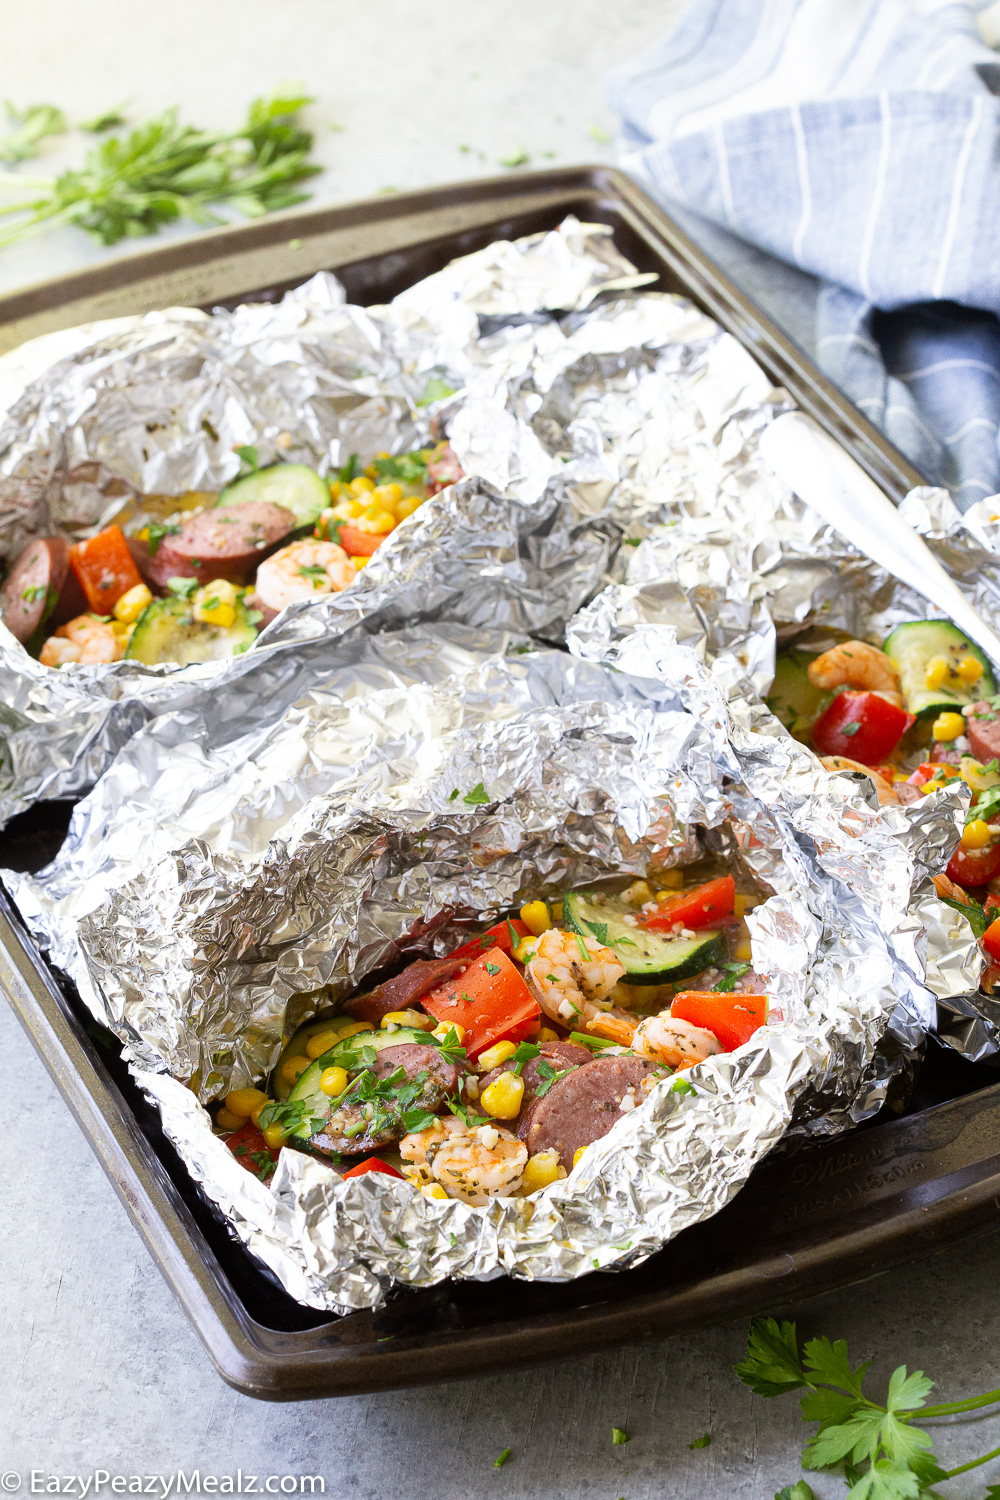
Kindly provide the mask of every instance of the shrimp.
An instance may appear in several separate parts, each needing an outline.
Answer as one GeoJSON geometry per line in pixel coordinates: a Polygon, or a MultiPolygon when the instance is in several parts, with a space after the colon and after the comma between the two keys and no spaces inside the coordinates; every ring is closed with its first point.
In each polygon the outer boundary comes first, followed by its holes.
{"type": "Polygon", "coordinates": [[[452,1196],[479,1207],[497,1196],[514,1193],[520,1185],[528,1157],[527,1146],[510,1131],[492,1122],[484,1124],[462,1136],[454,1132],[435,1152],[432,1167],[434,1179],[452,1196]]]}
{"type": "Polygon", "coordinates": [[[723,1050],[714,1033],[664,1012],[658,1015],[647,1017],[639,1023],[632,1041],[632,1050],[639,1054],[677,1069],[700,1061],[723,1050]]]}
{"type": "Polygon", "coordinates": [[[400,1155],[406,1166],[403,1174],[418,1187],[434,1182],[433,1161],[438,1151],[448,1140],[469,1135],[468,1126],[455,1116],[436,1117],[430,1126],[423,1130],[405,1136],[399,1144],[400,1155]]]}
{"type": "Polygon", "coordinates": [[[817,656],[808,666],[808,677],[813,686],[825,691],[831,691],[843,687],[856,690],[875,692],[898,707],[904,706],[900,690],[900,674],[895,664],[887,654],[865,642],[853,640],[836,646],[817,656]]]}
{"type": "Polygon", "coordinates": [[[848,771],[859,772],[869,777],[874,784],[880,805],[891,805],[899,803],[899,798],[893,787],[877,772],[873,768],[846,757],[833,755],[820,758],[822,763],[829,772],[848,771]]]}
{"type": "Polygon", "coordinates": [[[635,1029],[635,1018],[609,1004],[609,998],[615,985],[626,971],[612,950],[591,938],[553,928],[540,935],[533,955],[526,961],[525,976],[528,986],[546,1015],[562,1025],[586,1024],[587,1028],[627,1046],[635,1029]]]}
{"type": "Polygon", "coordinates": [[[332,542],[307,539],[288,544],[258,565],[254,592],[268,608],[278,611],[294,601],[343,590],[357,577],[357,571],[344,549],[332,542]]]}
{"type": "Polygon", "coordinates": [[[60,628],[43,644],[39,659],[43,666],[60,666],[67,663],[98,664],[114,662],[123,659],[128,637],[119,625],[118,633],[113,629],[115,622],[104,622],[88,613],[75,618],[60,628]]]}

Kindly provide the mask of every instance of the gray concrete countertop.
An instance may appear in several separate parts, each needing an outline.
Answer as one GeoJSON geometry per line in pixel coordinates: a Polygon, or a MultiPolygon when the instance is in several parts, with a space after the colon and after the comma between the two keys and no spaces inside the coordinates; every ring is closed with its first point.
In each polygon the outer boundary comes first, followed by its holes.
{"type": "MultiPolygon", "coordinates": [[[[106,1179],[11,1013],[0,1006],[0,1133],[7,1163],[5,1209],[0,1219],[0,1482],[8,1494],[31,1494],[31,1475],[168,1475],[198,1469],[202,1475],[322,1475],[326,1495],[386,1500],[432,1497],[593,1500],[766,1500],[799,1477],[798,1454],[805,1436],[794,1399],[753,1399],[730,1372],[746,1340],[742,1324],[524,1373],[482,1372],[482,1379],[413,1391],[281,1407],[258,1404],[222,1385],[131,1226],[106,1179]],[[629,1431],[628,1445],[612,1448],[611,1426],[629,1431]],[[513,1456],[500,1471],[492,1462],[508,1446],[513,1456]],[[707,1430],[711,1446],[688,1447],[707,1430]]],[[[325,174],[314,183],[315,202],[338,200],[498,171],[500,158],[524,148],[535,165],[612,158],[600,81],[606,69],[667,29],[680,0],[523,0],[442,0],[433,9],[398,0],[349,5],[343,0],[178,0],[160,9],[117,0],[35,0],[4,11],[4,94],[20,105],[51,99],[78,121],[124,100],[135,118],[177,103],[186,119],[214,128],[233,124],[254,95],[291,80],[318,97],[310,113],[325,174]]],[[[797,1310],[802,1329],[848,1339],[854,1359],[874,1358],[882,1378],[899,1362],[929,1370],[946,1400],[997,1384],[1000,1311],[995,1291],[999,1232],[797,1310]]],[[[112,254],[68,229],[0,252],[0,293],[112,254]]],[[[938,1448],[952,1464],[1000,1443],[1000,1416],[940,1432],[938,1448]]],[[[986,1481],[973,1474],[945,1488],[955,1500],[982,1495],[986,1481]]],[[[80,138],[29,166],[32,172],[60,166],[82,147],[80,138]]],[[[839,1479],[814,1484],[817,1496],[843,1495],[839,1479]]]]}

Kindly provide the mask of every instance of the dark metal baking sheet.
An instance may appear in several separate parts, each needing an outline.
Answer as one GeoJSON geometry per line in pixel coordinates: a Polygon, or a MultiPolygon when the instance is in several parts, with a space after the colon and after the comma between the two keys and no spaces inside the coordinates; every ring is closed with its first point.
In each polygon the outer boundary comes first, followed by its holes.
{"type": "MultiPolygon", "coordinates": [[[[619,1275],[599,1274],[565,1285],[515,1282],[461,1283],[393,1296],[384,1310],[334,1320],[295,1304],[244,1251],[192,1183],[106,1037],[89,1021],[75,993],[35,949],[9,900],[0,890],[0,983],[223,1378],[252,1396],[278,1400],[355,1393],[468,1375],[687,1330],[798,1299],[908,1260],[1000,1217],[1000,1087],[995,1074],[933,1047],[907,1115],[764,1164],[724,1213],[687,1232],[638,1269],[619,1275]]],[[[320,268],[335,269],[356,302],[382,301],[461,254],[493,241],[553,227],[568,213],[611,224],[619,247],[644,270],[657,270],[661,289],[684,291],[715,317],[898,499],[922,477],[632,181],[609,169],[578,168],[469,183],[338,208],[296,212],[170,244],[0,298],[0,349],[56,327],[179,303],[210,306],[277,295],[320,268]]],[[[0,837],[0,864],[37,869],[58,849],[69,816],[66,806],[47,803],[14,820],[0,837]]]]}

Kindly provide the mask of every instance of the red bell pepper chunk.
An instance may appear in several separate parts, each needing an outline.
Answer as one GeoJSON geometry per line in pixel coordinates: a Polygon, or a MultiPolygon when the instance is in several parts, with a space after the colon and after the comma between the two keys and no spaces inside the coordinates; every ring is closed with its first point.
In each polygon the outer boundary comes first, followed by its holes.
{"type": "Polygon", "coordinates": [[[763,995],[706,991],[689,991],[679,993],[672,1001],[670,1011],[671,1015],[713,1032],[724,1050],[731,1051],[749,1039],[767,1020],[767,997],[763,995]]]}
{"type": "Polygon", "coordinates": [[[522,938],[529,935],[528,926],[518,919],[508,919],[495,925],[479,936],[466,943],[448,956],[458,958],[475,958],[491,947],[498,947],[509,954],[522,938]]]}
{"type": "Polygon", "coordinates": [[[277,1162],[281,1149],[269,1147],[260,1129],[249,1121],[227,1138],[226,1144],[243,1167],[266,1182],[272,1173],[261,1168],[266,1168],[266,1156],[273,1162],[277,1162]]]}
{"type": "Polygon", "coordinates": [[[693,931],[721,924],[733,918],[735,902],[735,885],[733,876],[727,875],[699,886],[688,892],[665,900],[661,898],[658,910],[640,918],[641,925],[653,931],[670,930],[676,923],[693,931]]]}
{"type": "Polygon", "coordinates": [[[394,1167],[378,1158],[373,1156],[364,1160],[341,1174],[343,1178],[352,1178],[371,1173],[379,1173],[403,1180],[402,1174],[394,1167]]]}
{"type": "Polygon", "coordinates": [[[984,885],[996,875],[1000,873],[1000,842],[980,849],[968,850],[959,847],[952,856],[946,868],[946,873],[949,879],[964,887],[984,885]]]}
{"type": "Polygon", "coordinates": [[[812,729],[813,747],[820,756],[836,755],[856,760],[862,764],[874,766],[889,755],[913,720],[906,712],[876,693],[847,691],[837,696],[812,729]]]}
{"type": "Polygon", "coordinates": [[[385,539],[387,533],[369,533],[348,525],[344,525],[339,528],[339,543],[350,556],[369,556],[373,554],[385,539]]]}
{"type": "Polygon", "coordinates": [[[421,1003],[426,1011],[444,1024],[458,1024],[464,1028],[463,1046],[471,1060],[499,1040],[521,1041],[533,1034],[538,1025],[540,1010],[518,969],[499,947],[494,947],[472,962],[464,972],[422,998],[421,1003]]]}
{"type": "Polygon", "coordinates": [[[118,526],[112,526],[92,537],[70,548],[70,563],[86,597],[89,608],[96,614],[109,615],[120,597],[143,581],[130,552],[123,533],[118,526]]]}

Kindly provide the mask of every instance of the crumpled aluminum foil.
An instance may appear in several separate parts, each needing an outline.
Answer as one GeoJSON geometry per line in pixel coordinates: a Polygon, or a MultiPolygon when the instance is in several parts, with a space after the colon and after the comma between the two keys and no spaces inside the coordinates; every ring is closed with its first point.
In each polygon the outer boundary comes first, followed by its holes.
{"type": "MultiPolygon", "coordinates": [[[[421,444],[461,404],[464,387],[487,368],[478,345],[479,318],[532,315],[545,308],[586,309],[596,296],[648,282],[617,252],[606,227],[567,220],[557,232],[493,246],[459,260],[382,308],[349,306],[335,277],[321,272],[275,305],[253,304],[211,315],[181,307],[46,336],[0,359],[0,560],[14,557],[32,536],[59,531],[73,541],[135,510],[135,497],[218,490],[238,471],[233,445],[253,443],[263,464],[280,457],[329,471],[351,452],[402,451],[421,444]]],[[[300,609],[266,632],[244,660],[179,669],[124,662],[101,667],[42,668],[0,625],[0,824],[38,799],[81,795],[142,723],[159,713],[195,708],[218,691],[229,697],[258,691],[261,653],[270,685],[297,674],[302,637],[317,641],[331,621],[336,631],[345,616],[322,601],[307,625],[300,609]]],[[[572,516],[556,504],[570,494],[562,473],[534,550],[554,584],[549,598],[540,580],[519,595],[528,625],[559,638],[565,618],[599,581],[620,531],[598,527],[588,552],[586,528],[573,534],[568,552],[559,547],[573,521],[593,517],[594,507],[572,516]],[[577,584],[559,592],[575,570],[577,584]]],[[[510,526],[499,525],[494,584],[480,605],[504,592],[511,571],[510,526]]],[[[388,559],[418,540],[407,524],[381,550],[388,559]]],[[[492,538],[480,535],[467,559],[480,561],[492,538]]],[[[294,700],[279,692],[268,699],[278,715],[294,700]]],[[[538,474],[531,499],[541,500],[548,478],[538,474]]],[[[350,599],[347,614],[370,607],[350,599]]],[[[481,473],[467,453],[466,473],[481,473]]]]}
{"type": "MultiPolygon", "coordinates": [[[[671,623],[681,638],[697,640],[714,680],[732,697],[766,695],[773,675],[776,642],[807,622],[844,630],[858,637],[880,640],[905,619],[941,617],[941,611],[865,557],[788,490],[762,476],[750,509],[738,491],[725,487],[711,500],[685,487],[661,506],[657,520],[628,562],[623,583],[611,585],[573,620],[568,629],[569,648],[588,659],[603,660],[610,645],[645,623],[671,623]]],[[[904,810],[914,828],[924,819],[927,800],[953,805],[954,823],[913,850],[922,874],[915,886],[912,914],[925,933],[926,982],[939,1001],[938,1036],[969,1059],[980,1062],[1000,1051],[1000,1004],[978,990],[984,959],[968,922],[938,899],[930,877],[943,869],[959,837],[970,794],[958,784],[904,810]]],[[[899,509],[985,619],[1000,620],[1000,504],[987,498],[962,515],[945,489],[912,490],[899,509]]]]}
{"type": "MultiPolygon", "coordinates": [[[[13,878],[19,907],[74,971],[97,1015],[129,1041],[133,1067],[188,1167],[240,1237],[299,1301],[335,1312],[378,1305],[389,1284],[428,1285],[446,1276],[574,1278],[598,1267],[634,1265],[683,1228],[717,1211],[791,1125],[850,1117],[871,1092],[876,1045],[892,1013],[903,1005],[923,1025],[929,997],[920,980],[919,932],[908,912],[914,866],[901,810],[879,811],[848,778],[829,778],[759,705],[731,704],[669,626],[640,626],[598,663],[551,651],[503,653],[504,637],[422,624],[388,637],[367,636],[354,692],[311,692],[282,720],[215,751],[204,738],[182,748],[163,720],[140,731],[80,809],[71,846],[40,879],[13,878]],[[756,969],[767,974],[772,1020],[738,1056],[718,1056],[688,1073],[695,1094],[674,1093],[669,1080],[589,1151],[572,1177],[529,1200],[498,1200],[483,1208],[425,1199],[407,1184],[373,1177],[343,1181],[331,1166],[286,1150],[270,1188],[243,1170],[212,1131],[200,1099],[256,1076],[277,1054],[285,1005],[295,1025],[324,997],[344,995],[375,967],[408,952],[446,950],[462,930],[524,899],[609,873],[689,860],[693,825],[775,892],[750,918],[756,969]]],[[[926,799],[930,832],[952,815],[926,799]]]]}

